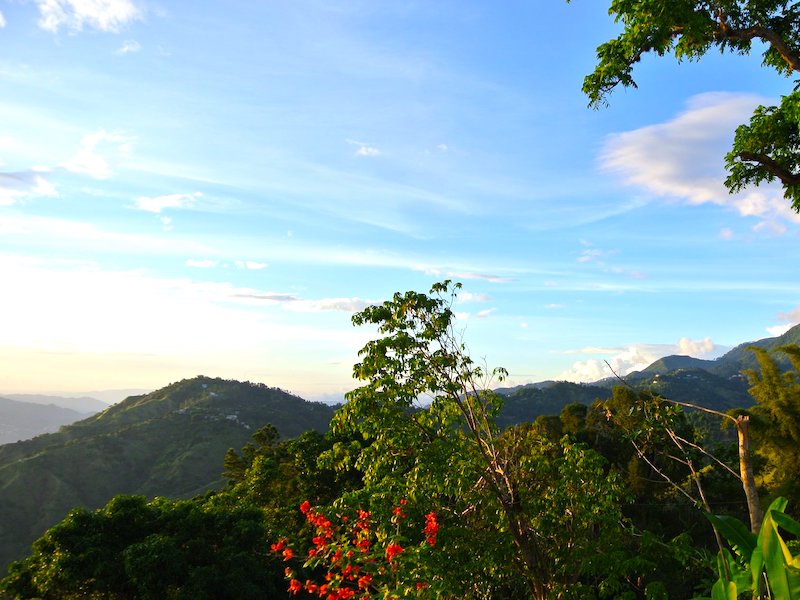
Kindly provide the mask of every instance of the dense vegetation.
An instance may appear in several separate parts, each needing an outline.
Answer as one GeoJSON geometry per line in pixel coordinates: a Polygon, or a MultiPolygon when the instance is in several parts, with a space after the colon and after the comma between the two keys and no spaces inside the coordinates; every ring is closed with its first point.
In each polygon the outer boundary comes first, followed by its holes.
{"type": "Polygon", "coordinates": [[[258,428],[269,420],[287,437],[295,437],[307,430],[325,431],[335,408],[327,405],[308,402],[277,389],[260,385],[201,377],[179,382],[147,395],[129,398],[92,417],[62,428],[59,432],[0,446],[0,568],[25,555],[34,539],[66,516],[72,508],[97,509],[119,494],[188,498],[226,485],[220,473],[222,457],[229,448],[243,446],[258,428]]]}
{"type": "MultiPolygon", "coordinates": [[[[273,425],[258,428],[240,451],[217,452],[227,486],[184,501],[119,495],[100,510],[76,509],[34,543],[32,555],[12,565],[0,588],[9,598],[230,598],[308,596],[331,598],[401,597],[506,598],[687,598],[720,590],[747,590],[756,547],[770,587],[776,570],[794,575],[772,550],[800,531],[792,517],[800,502],[797,486],[800,439],[800,348],[782,348],[793,367],[783,371],[767,351],[753,351],[760,367],[747,373],[755,404],[722,419],[746,418],[751,425],[755,480],[764,506],[775,497],[784,497],[758,520],[765,533],[747,538],[748,507],[739,476],[736,439],[718,433],[719,424],[642,389],[618,385],[606,399],[564,405],[560,413],[501,429],[496,419],[505,398],[488,390],[488,384],[504,376],[502,369],[487,374],[469,359],[452,328],[453,287],[443,282],[428,295],[409,292],[355,316],[356,323],[376,324],[383,336],[366,345],[353,372],[364,384],[349,394],[326,433],[311,431],[283,439],[273,425]],[[715,556],[720,550],[711,523],[717,524],[727,571],[717,572],[715,556]],[[735,536],[734,549],[750,548],[745,557],[732,554],[722,538],[735,536]]],[[[130,411],[157,412],[152,398],[134,398],[112,413],[115,420],[134,424],[130,411]]],[[[172,411],[189,409],[192,393],[179,385],[168,398],[172,411]]],[[[214,380],[192,380],[189,386],[212,387],[214,380]]]]}

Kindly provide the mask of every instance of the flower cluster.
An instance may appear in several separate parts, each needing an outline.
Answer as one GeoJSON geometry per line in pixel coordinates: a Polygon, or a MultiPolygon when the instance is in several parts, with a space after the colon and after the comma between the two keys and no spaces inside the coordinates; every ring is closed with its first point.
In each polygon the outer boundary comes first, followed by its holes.
{"type": "MultiPolygon", "coordinates": [[[[416,551],[426,546],[435,546],[439,527],[435,512],[425,514],[424,541],[420,546],[409,545],[400,534],[402,524],[405,519],[407,502],[404,498],[392,511],[391,521],[393,533],[381,530],[370,512],[359,509],[354,515],[342,515],[338,517],[339,524],[335,525],[326,515],[315,510],[307,500],[300,505],[300,510],[314,530],[304,566],[325,571],[324,582],[310,580],[301,581],[290,566],[284,570],[289,583],[288,591],[295,595],[302,590],[326,600],[360,600],[385,595],[386,590],[398,591],[401,587],[408,587],[418,594],[427,589],[429,584],[419,581],[408,581],[407,567],[413,561],[414,551],[409,559],[402,558],[407,549],[416,551]]],[[[295,557],[295,553],[285,540],[281,540],[271,546],[273,552],[287,561],[295,557]]]]}

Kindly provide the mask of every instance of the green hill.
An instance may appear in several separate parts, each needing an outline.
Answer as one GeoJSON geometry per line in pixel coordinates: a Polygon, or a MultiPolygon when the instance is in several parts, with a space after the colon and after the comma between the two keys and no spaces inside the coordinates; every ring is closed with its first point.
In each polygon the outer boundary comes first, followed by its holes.
{"type": "Polygon", "coordinates": [[[325,431],[336,407],[309,402],[280,390],[262,385],[201,377],[175,383],[147,395],[130,397],[98,414],[63,428],[57,433],[42,435],[31,440],[0,446],[0,568],[25,555],[31,542],[75,507],[98,508],[119,493],[186,498],[224,485],[221,475],[223,458],[229,448],[242,448],[259,427],[272,423],[283,437],[295,437],[308,430],[325,431]]]}
{"type": "Polygon", "coordinates": [[[498,423],[502,428],[521,423],[534,421],[539,416],[559,415],[565,406],[575,403],[590,405],[597,399],[608,399],[611,395],[611,389],[599,386],[559,381],[508,388],[496,390],[504,399],[504,404],[497,418],[498,423]]]}

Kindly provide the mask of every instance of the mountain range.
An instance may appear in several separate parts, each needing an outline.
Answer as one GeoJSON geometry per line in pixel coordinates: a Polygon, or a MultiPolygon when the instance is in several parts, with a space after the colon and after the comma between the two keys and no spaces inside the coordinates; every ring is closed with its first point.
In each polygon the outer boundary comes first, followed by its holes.
{"type": "MultiPolygon", "coordinates": [[[[308,430],[326,431],[337,406],[306,401],[285,391],[260,384],[199,376],[184,380],[147,394],[134,395],[91,416],[29,440],[0,445],[0,573],[10,561],[24,557],[34,539],[63,518],[72,507],[98,508],[118,493],[185,498],[223,487],[223,459],[228,448],[240,449],[260,427],[270,422],[284,438],[292,438],[308,430]]],[[[748,347],[757,345],[770,351],[782,345],[800,343],[800,325],[781,336],[743,344],[713,361],[670,355],[623,379],[627,384],[656,391],[666,397],[725,410],[752,404],[742,370],[758,367],[748,347]]],[[[558,415],[565,405],[576,402],[586,404],[609,397],[620,379],[612,378],[589,384],[550,381],[497,390],[506,400],[498,419],[502,427],[535,420],[540,415],[558,415]]]]}

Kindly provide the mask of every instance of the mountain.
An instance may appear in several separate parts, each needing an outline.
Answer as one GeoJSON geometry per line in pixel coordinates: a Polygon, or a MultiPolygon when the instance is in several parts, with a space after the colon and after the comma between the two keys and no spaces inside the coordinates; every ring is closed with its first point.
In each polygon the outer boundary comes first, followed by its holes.
{"type": "Polygon", "coordinates": [[[717,363],[712,360],[707,360],[681,355],[671,355],[659,359],[641,371],[636,374],[642,378],[658,375],[662,375],[679,370],[691,370],[696,369],[709,370],[717,363]]]}
{"type": "Polygon", "coordinates": [[[84,418],[88,415],[59,406],[28,403],[0,397],[0,445],[14,442],[34,437],[41,434],[56,431],[62,426],[84,418]]]}
{"type": "MultiPolygon", "coordinates": [[[[758,369],[758,364],[753,353],[747,349],[752,346],[759,347],[771,352],[782,346],[795,344],[800,346],[800,325],[796,325],[780,336],[762,339],[757,341],[744,343],[734,348],[721,357],[714,361],[714,365],[709,368],[711,372],[724,377],[737,374],[746,369],[758,369]]],[[[790,363],[778,352],[774,357],[786,368],[790,363]]]]}
{"type": "Polygon", "coordinates": [[[117,494],[137,494],[178,498],[190,497],[225,485],[221,475],[225,452],[230,448],[240,449],[257,429],[268,423],[272,423],[283,437],[293,437],[312,429],[325,432],[336,407],[309,402],[278,389],[264,385],[201,377],[178,382],[146,395],[133,396],[93,416],[64,427],[57,433],[42,435],[30,440],[0,446],[0,571],[11,561],[25,556],[31,542],[75,507],[98,508],[117,494]]]}
{"type": "MultiPolygon", "coordinates": [[[[636,388],[652,390],[664,397],[724,411],[734,408],[751,406],[754,400],[748,393],[749,384],[742,372],[748,369],[759,369],[754,354],[747,349],[754,346],[772,351],[781,346],[800,343],[800,324],[779,336],[741,344],[715,360],[706,360],[680,355],[672,355],[660,358],[644,369],[628,374],[623,378],[626,383],[636,388]]],[[[575,402],[589,405],[596,399],[605,399],[610,396],[612,388],[622,383],[617,377],[610,377],[588,384],[546,381],[509,388],[499,388],[494,390],[505,398],[505,405],[499,416],[500,423],[505,426],[517,422],[530,421],[541,415],[558,415],[565,405],[575,402]]],[[[779,352],[774,355],[781,366],[788,367],[789,363],[779,352]]]]}
{"type": "Polygon", "coordinates": [[[48,405],[53,405],[75,411],[81,413],[85,416],[99,412],[108,407],[108,404],[94,397],[83,396],[77,397],[69,397],[53,395],[31,394],[4,394],[2,397],[17,401],[31,404],[48,405]]]}

